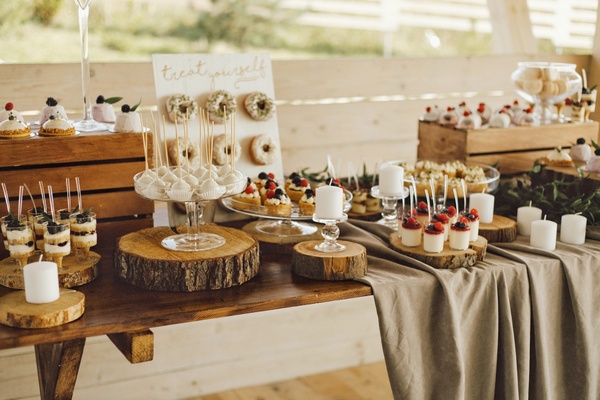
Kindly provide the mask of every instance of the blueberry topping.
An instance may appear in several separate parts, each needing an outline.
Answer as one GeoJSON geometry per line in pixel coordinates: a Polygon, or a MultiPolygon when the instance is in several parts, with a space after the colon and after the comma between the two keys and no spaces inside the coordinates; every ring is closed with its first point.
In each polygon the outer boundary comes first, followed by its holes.
{"type": "Polygon", "coordinates": [[[121,111],[124,113],[129,113],[130,111],[130,106],[127,104],[123,104],[121,108],[121,111]]]}
{"type": "Polygon", "coordinates": [[[260,174],[259,172],[258,178],[262,180],[263,179],[268,179],[268,174],[265,172],[261,172],[260,174]]]}
{"type": "Polygon", "coordinates": [[[57,106],[58,104],[57,100],[56,100],[52,97],[48,97],[46,103],[46,105],[51,106],[57,106]]]}
{"type": "Polygon", "coordinates": [[[99,95],[96,100],[96,103],[98,104],[102,104],[106,101],[105,100],[104,96],[100,95],[99,95]]]}
{"type": "Polygon", "coordinates": [[[595,148],[594,154],[598,156],[600,156],[600,148],[596,149],[595,148]]]}
{"type": "Polygon", "coordinates": [[[578,138],[576,143],[579,145],[582,145],[586,143],[586,140],[583,138],[578,138]]]}
{"type": "Polygon", "coordinates": [[[313,197],[314,195],[314,194],[313,190],[309,188],[305,192],[306,197],[309,198],[313,197]]]}
{"type": "Polygon", "coordinates": [[[279,188],[278,187],[275,191],[275,197],[280,198],[280,196],[284,194],[284,193],[283,189],[279,188]]]}
{"type": "Polygon", "coordinates": [[[288,177],[293,180],[294,178],[299,177],[300,177],[300,174],[296,172],[294,172],[288,177]]]}
{"type": "Polygon", "coordinates": [[[297,186],[300,186],[301,184],[301,177],[299,176],[297,176],[292,179],[292,183],[297,186]]]}

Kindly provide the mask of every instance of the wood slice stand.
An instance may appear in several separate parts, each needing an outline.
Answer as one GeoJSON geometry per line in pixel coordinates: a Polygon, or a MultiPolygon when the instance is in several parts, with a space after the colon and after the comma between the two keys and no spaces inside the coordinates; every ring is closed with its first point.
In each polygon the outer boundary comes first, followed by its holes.
{"type": "Polygon", "coordinates": [[[407,247],[402,244],[397,232],[393,232],[390,236],[390,243],[393,248],[402,253],[425,263],[436,269],[450,269],[471,267],[478,261],[483,261],[487,250],[487,240],[481,236],[474,242],[470,242],[468,250],[454,250],[449,248],[448,242],[445,242],[443,251],[440,253],[431,253],[425,252],[422,246],[416,247],[407,247]]]}
{"type": "Polygon", "coordinates": [[[46,328],[60,325],[71,322],[77,319],[84,313],[85,305],[85,297],[83,293],[69,289],[61,288],[59,300],[49,303],[38,304],[28,303],[25,299],[25,292],[21,290],[10,293],[0,298],[0,323],[8,326],[20,328],[46,328]]]}
{"type": "Polygon", "coordinates": [[[268,234],[257,230],[256,226],[261,220],[253,221],[243,226],[242,230],[250,235],[260,242],[261,242],[261,250],[279,254],[292,254],[294,245],[302,241],[311,240],[318,240],[322,238],[321,233],[321,226],[317,224],[317,231],[310,235],[287,235],[287,236],[268,234]]]}
{"type": "MultiPolygon", "coordinates": [[[[63,258],[62,263],[62,267],[58,269],[59,281],[60,286],[66,288],[70,288],[84,285],[94,280],[98,274],[98,270],[97,265],[101,258],[99,254],[90,251],[88,258],[84,259],[76,255],[70,255],[63,258]]],[[[22,268],[14,259],[9,257],[0,261],[0,285],[13,289],[24,289],[24,284],[22,268]]],[[[39,253],[29,258],[29,262],[39,261],[39,253]]]]}
{"type": "Polygon", "coordinates": [[[125,235],[119,239],[115,255],[115,263],[120,279],[130,284],[150,290],[162,291],[187,292],[214,289],[220,289],[243,284],[258,273],[260,262],[258,241],[240,230],[212,225],[202,225],[200,231],[220,235],[226,239],[226,243],[222,246],[211,250],[188,252],[170,250],[163,247],[160,242],[168,236],[173,235],[173,231],[168,227],[158,227],[145,229],[125,235]]]}
{"type": "Polygon", "coordinates": [[[292,260],[292,268],[295,273],[299,275],[310,279],[331,281],[340,280],[348,280],[364,276],[367,271],[367,260],[365,247],[356,243],[338,240],[337,242],[346,246],[345,250],[338,252],[327,253],[315,250],[315,246],[322,242],[318,240],[303,241],[295,245],[292,260]]]}
{"type": "Polygon", "coordinates": [[[488,243],[511,242],[517,239],[517,225],[516,221],[506,217],[498,215],[494,215],[492,223],[479,223],[479,235],[487,239],[488,243]]]}

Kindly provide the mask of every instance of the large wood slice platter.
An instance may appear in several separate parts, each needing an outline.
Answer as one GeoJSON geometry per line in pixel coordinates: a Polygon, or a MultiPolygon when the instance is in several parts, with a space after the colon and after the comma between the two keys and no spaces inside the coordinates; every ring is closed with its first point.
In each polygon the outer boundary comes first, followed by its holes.
{"type": "Polygon", "coordinates": [[[28,303],[25,299],[25,292],[21,290],[10,293],[0,298],[0,323],[8,326],[20,328],[46,328],[61,325],[76,320],[84,313],[85,305],[85,297],[83,293],[70,289],[61,288],[59,300],[49,303],[38,304],[28,303]]]}
{"type": "Polygon", "coordinates": [[[448,242],[445,242],[443,251],[440,253],[431,253],[425,252],[422,246],[416,247],[407,247],[402,244],[397,232],[393,232],[390,236],[390,243],[393,248],[402,253],[425,263],[437,269],[450,269],[471,267],[478,261],[482,261],[486,255],[487,247],[487,240],[481,236],[474,242],[469,242],[469,249],[463,251],[450,249],[448,242]]]}
{"type": "Polygon", "coordinates": [[[323,241],[311,240],[298,243],[295,245],[292,260],[292,268],[295,273],[299,275],[310,279],[331,281],[340,280],[348,280],[364,276],[367,271],[367,259],[365,247],[356,243],[338,240],[337,242],[346,246],[344,251],[328,253],[315,250],[315,246],[323,241]]]}
{"type": "MultiPolygon", "coordinates": [[[[102,256],[94,252],[90,252],[87,259],[77,255],[70,255],[63,258],[62,263],[62,267],[58,269],[59,279],[59,286],[66,288],[70,288],[84,285],[94,280],[98,275],[98,270],[97,265],[102,256]]],[[[0,261],[0,285],[13,289],[24,289],[24,282],[22,269],[16,261],[10,257],[0,261]]],[[[39,253],[29,258],[29,262],[39,261],[39,253]]]]}
{"type": "Polygon", "coordinates": [[[248,234],[240,230],[212,225],[202,225],[200,231],[216,234],[225,238],[226,242],[223,246],[214,249],[194,252],[183,252],[166,249],[160,244],[163,239],[174,234],[170,227],[157,227],[145,229],[125,235],[119,239],[115,256],[115,263],[120,279],[133,285],[150,290],[162,291],[185,292],[214,289],[220,289],[243,284],[258,273],[260,262],[258,242],[248,234]]]}
{"type": "Polygon", "coordinates": [[[487,239],[488,243],[511,242],[517,239],[517,225],[516,221],[506,217],[498,215],[494,215],[492,223],[479,223],[479,235],[487,239]]]}

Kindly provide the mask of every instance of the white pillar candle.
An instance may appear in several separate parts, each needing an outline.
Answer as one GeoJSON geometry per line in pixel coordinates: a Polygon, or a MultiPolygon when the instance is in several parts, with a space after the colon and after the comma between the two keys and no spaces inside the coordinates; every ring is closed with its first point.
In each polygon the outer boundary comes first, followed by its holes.
{"type": "Polygon", "coordinates": [[[524,206],[517,209],[517,227],[519,235],[529,236],[531,233],[531,222],[537,220],[541,220],[542,214],[542,210],[536,207],[528,206],[524,206]]]}
{"type": "Polygon", "coordinates": [[[555,222],[547,220],[537,220],[531,222],[531,227],[530,246],[540,248],[546,250],[552,251],[556,248],[557,225],[555,222]]]}
{"type": "Polygon", "coordinates": [[[581,215],[571,214],[561,216],[560,241],[564,243],[579,245],[585,243],[586,232],[587,218],[581,215]]]}
{"type": "Polygon", "coordinates": [[[59,298],[59,292],[58,269],[56,263],[47,261],[41,261],[28,264],[23,267],[25,297],[27,302],[36,304],[53,302],[59,298]]]}
{"type": "Polygon", "coordinates": [[[469,200],[469,209],[475,209],[478,211],[479,219],[481,223],[492,223],[494,214],[494,202],[495,198],[493,195],[485,193],[471,193],[469,200]]]}
{"type": "Polygon", "coordinates": [[[401,195],[404,191],[404,170],[402,166],[389,165],[381,168],[379,178],[379,193],[382,195],[401,195]]]}
{"type": "Polygon", "coordinates": [[[342,217],[343,213],[343,206],[344,196],[343,191],[340,187],[332,186],[321,186],[316,189],[315,203],[316,201],[315,215],[317,219],[338,219],[342,217]]]}

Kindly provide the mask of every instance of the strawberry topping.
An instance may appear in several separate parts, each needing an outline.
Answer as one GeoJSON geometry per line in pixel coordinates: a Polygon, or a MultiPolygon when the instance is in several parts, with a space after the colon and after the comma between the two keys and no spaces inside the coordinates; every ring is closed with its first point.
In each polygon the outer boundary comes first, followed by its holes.
{"type": "Polygon", "coordinates": [[[12,102],[8,102],[7,104],[6,102],[5,109],[6,111],[10,111],[14,109],[14,106],[12,102]]]}

